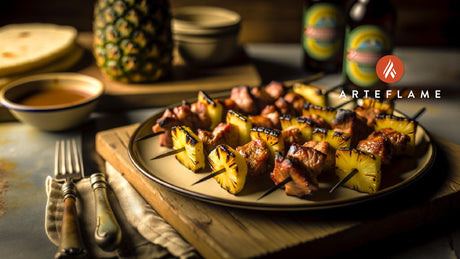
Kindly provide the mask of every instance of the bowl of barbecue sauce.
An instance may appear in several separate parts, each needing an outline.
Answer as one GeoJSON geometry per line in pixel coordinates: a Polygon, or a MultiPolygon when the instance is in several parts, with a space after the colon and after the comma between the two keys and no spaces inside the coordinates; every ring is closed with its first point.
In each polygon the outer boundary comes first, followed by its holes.
{"type": "Polygon", "coordinates": [[[104,86],[102,82],[94,78],[85,75],[74,73],[52,73],[29,76],[19,79],[5,86],[0,93],[0,101],[3,106],[9,109],[14,117],[23,122],[41,130],[50,131],[61,131],[75,128],[88,119],[90,113],[95,109],[97,102],[104,92],[104,86]]]}

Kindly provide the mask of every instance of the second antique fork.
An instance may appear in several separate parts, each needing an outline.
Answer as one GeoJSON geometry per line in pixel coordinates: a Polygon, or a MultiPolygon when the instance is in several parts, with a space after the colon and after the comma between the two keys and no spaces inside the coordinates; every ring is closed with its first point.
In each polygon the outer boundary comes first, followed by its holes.
{"type": "Polygon", "coordinates": [[[60,243],[58,250],[54,258],[84,258],[86,255],[86,250],[84,247],[78,221],[78,217],[76,207],[76,202],[77,192],[75,182],[82,178],[82,161],[81,156],[77,149],[76,141],[74,139],[70,140],[62,140],[56,142],[55,151],[55,167],[54,176],[57,181],[64,181],[62,188],[64,203],[60,243]]]}

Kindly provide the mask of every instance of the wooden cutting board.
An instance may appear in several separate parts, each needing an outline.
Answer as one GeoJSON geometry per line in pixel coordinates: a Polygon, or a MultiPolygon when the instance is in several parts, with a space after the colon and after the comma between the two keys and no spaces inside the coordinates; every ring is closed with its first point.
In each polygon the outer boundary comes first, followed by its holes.
{"type": "Polygon", "coordinates": [[[255,211],[232,208],[210,204],[181,195],[152,181],[140,173],[131,163],[127,150],[129,139],[138,125],[132,125],[100,132],[96,135],[96,148],[99,154],[125,177],[146,200],[153,207],[189,242],[206,258],[244,258],[264,256],[273,257],[281,256],[325,257],[381,239],[441,219],[454,209],[459,209],[460,171],[460,147],[438,137],[433,138],[437,145],[437,159],[431,170],[422,180],[402,191],[381,199],[355,206],[321,211],[277,212],[255,211]]]}
{"type": "Polygon", "coordinates": [[[243,85],[255,86],[260,85],[261,79],[255,66],[245,54],[242,48],[239,55],[229,64],[224,66],[208,68],[186,66],[183,61],[177,53],[174,56],[172,77],[170,79],[154,83],[142,84],[126,84],[110,80],[102,74],[100,69],[96,65],[91,53],[93,38],[92,33],[80,33],[78,39],[79,44],[86,49],[86,55],[81,64],[74,69],[78,72],[92,76],[103,81],[106,86],[106,92],[100,103],[100,109],[113,109],[138,108],[156,106],[164,106],[182,101],[183,99],[194,98],[199,90],[210,92],[221,91],[239,85],[243,85]]]}

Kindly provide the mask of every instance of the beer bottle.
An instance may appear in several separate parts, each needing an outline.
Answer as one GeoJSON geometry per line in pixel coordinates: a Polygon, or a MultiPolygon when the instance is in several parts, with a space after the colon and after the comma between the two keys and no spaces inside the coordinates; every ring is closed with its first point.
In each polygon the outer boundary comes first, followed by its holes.
{"type": "Polygon", "coordinates": [[[343,1],[337,0],[305,0],[303,12],[303,30],[301,40],[304,55],[303,64],[306,68],[313,71],[338,72],[342,64],[343,45],[345,26],[345,17],[342,4],[343,1]]]}
{"type": "MultiPolygon", "coordinates": [[[[384,56],[392,53],[396,14],[394,9],[389,0],[354,0],[347,11],[347,22],[345,40],[345,47],[343,61],[343,67],[344,87],[346,91],[358,90],[360,94],[364,94],[364,90],[377,89],[384,90],[387,86],[385,83],[380,81],[376,73],[376,65],[379,59],[384,56]]],[[[370,97],[375,91],[368,91],[370,97]]]]}

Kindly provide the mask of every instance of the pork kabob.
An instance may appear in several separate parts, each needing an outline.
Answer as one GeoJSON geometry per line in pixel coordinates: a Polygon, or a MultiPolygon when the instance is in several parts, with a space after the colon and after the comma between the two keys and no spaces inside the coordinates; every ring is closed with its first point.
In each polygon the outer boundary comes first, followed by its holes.
{"type": "MultiPolygon", "coordinates": [[[[232,91],[232,95],[235,92],[239,95],[241,95],[242,92],[244,97],[246,91],[246,94],[248,89],[249,88],[240,88],[236,90],[237,91],[232,91]]],[[[319,130],[320,135],[322,133],[325,133],[320,131],[319,130]]],[[[276,89],[276,87],[271,88],[274,89],[276,89]]],[[[241,102],[244,103],[246,102],[241,102]]],[[[247,105],[246,108],[248,107],[247,105]]],[[[281,159],[276,159],[279,160],[281,159]]],[[[280,89],[279,87],[278,89],[280,89]]],[[[247,101],[246,103],[248,103],[247,101]]]]}

